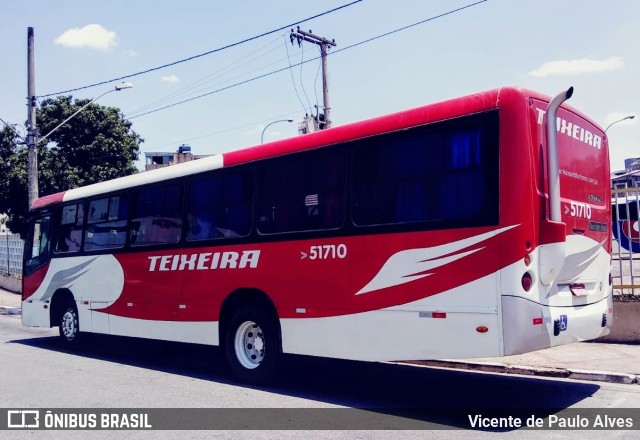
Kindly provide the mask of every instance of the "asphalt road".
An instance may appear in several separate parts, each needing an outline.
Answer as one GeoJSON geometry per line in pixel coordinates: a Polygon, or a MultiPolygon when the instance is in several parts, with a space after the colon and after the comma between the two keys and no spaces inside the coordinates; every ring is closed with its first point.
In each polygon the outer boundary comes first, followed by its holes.
{"type": "MultiPolygon", "coordinates": [[[[246,415],[248,427],[260,412],[252,409],[285,408],[321,408],[317,414],[331,414],[331,408],[365,408],[367,414],[408,421],[407,428],[415,421],[431,423],[438,426],[460,428],[462,424],[455,414],[443,409],[456,408],[473,413],[489,413],[492,408],[533,409],[551,414],[566,408],[635,408],[640,412],[640,386],[533,378],[379,363],[368,363],[289,356],[281,374],[269,387],[248,387],[234,381],[226,369],[220,352],[209,347],[116,337],[95,336],[90,347],[77,352],[69,352],[58,342],[56,330],[25,328],[17,317],[0,316],[0,373],[2,377],[0,408],[237,408],[232,413],[239,418],[246,415]]],[[[34,436],[26,432],[11,432],[11,438],[65,438],[120,438],[125,437],[146,438],[301,438],[301,431],[242,431],[161,431],[139,432],[107,431],[93,432],[49,431],[34,436]]],[[[337,431],[309,431],[303,436],[316,438],[416,438],[418,431],[357,431],[342,429],[337,431]]],[[[512,438],[584,438],[584,433],[565,431],[508,430],[503,435],[512,438]]],[[[430,432],[429,438],[469,438],[470,432],[462,430],[430,432]]],[[[607,438],[637,438],[637,431],[606,431],[607,438]]],[[[496,433],[474,432],[472,436],[482,438],[496,433]]]]}

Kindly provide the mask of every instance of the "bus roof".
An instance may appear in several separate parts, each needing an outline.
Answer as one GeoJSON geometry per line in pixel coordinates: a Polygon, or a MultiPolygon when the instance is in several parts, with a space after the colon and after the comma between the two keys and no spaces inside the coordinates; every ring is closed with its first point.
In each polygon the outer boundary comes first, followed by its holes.
{"type": "MultiPolygon", "coordinates": [[[[548,101],[549,97],[529,90],[513,87],[504,87],[398,112],[303,135],[215,155],[184,163],[106,181],[41,197],[34,201],[31,210],[51,205],[117,191],[240,164],[301,151],[405,129],[422,124],[450,119],[463,115],[470,114],[497,108],[502,100],[523,100],[532,97],[548,101]]],[[[578,111],[564,105],[583,118],[593,122],[578,111]]]]}

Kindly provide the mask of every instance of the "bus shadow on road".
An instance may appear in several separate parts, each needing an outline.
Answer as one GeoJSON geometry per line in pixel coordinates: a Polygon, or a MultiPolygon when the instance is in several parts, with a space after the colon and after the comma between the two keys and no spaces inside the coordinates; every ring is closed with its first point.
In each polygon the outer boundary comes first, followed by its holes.
{"type": "MultiPolygon", "coordinates": [[[[426,425],[415,424],[441,424],[457,427],[469,428],[469,415],[524,416],[534,414],[543,417],[556,413],[592,396],[600,387],[596,384],[573,381],[413,366],[411,365],[352,361],[289,355],[284,357],[279,373],[269,385],[249,388],[345,407],[361,409],[373,417],[352,416],[355,425],[349,429],[382,429],[383,425],[390,429],[424,429],[426,425]],[[405,428],[402,421],[407,420],[405,428]]],[[[222,351],[213,347],[115,336],[91,335],[90,342],[80,349],[71,351],[55,336],[16,340],[10,342],[99,360],[143,368],[213,382],[248,387],[235,380],[227,369],[222,351]]],[[[336,429],[348,429],[350,412],[340,412],[331,416],[338,424],[336,429]]]]}

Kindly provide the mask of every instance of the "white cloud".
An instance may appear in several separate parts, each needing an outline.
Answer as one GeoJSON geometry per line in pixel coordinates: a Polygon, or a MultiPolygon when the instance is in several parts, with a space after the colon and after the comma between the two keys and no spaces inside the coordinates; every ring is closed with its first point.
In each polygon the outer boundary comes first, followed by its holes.
{"type": "Polygon", "coordinates": [[[57,44],[70,48],[88,48],[106,51],[118,45],[118,39],[116,33],[105,28],[98,24],[90,24],[81,28],[74,28],[66,30],[63,34],[57,37],[54,41],[57,44]]]}
{"type": "Polygon", "coordinates": [[[140,54],[136,51],[132,50],[126,50],[128,51],[124,51],[124,55],[131,58],[137,57],[140,54]]]}
{"type": "Polygon", "coordinates": [[[533,71],[529,72],[529,75],[537,77],[546,77],[554,75],[575,75],[585,73],[604,72],[622,69],[625,66],[622,57],[615,56],[604,60],[596,60],[587,58],[571,60],[558,60],[545,63],[539,68],[533,71]]]}
{"type": "Polygon", "coordinates": [[[178,83],[180,82],[180,78],[178,76],[174,75],[170,75],[166,76],[164,76],[160,79],[164,82],[173,83],[178,83]]]}

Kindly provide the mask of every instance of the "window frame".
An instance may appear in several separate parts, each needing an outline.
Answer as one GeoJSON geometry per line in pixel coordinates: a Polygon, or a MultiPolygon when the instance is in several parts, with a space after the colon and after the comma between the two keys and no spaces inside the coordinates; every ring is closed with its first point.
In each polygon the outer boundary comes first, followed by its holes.
{"type": "Polygon", "coordinates": [[[256,181],[256,171],[254,166],[240,166],[220,169],[195,175],[185,181],[183,198],[184,204],[183,222],[184,227],[183,240],[185,244],[198,246],[198,243],[213,241],[216,242],[223,240],[237,240],[246,239],[253,236],[256,227],[255,218],[255,206],[257,186],[256,181]],[[224,179],[233,174],[237,175],[248,176],[250,180],[249,185],[250,196],[246,203],[248,203],[248,215],[247,219],[249,224],[248,231],[244,234],[233,235],[225,236],[225,235],[200,238],[197,239],[189,238],[190,224],[190,220],[188,216],[193,214],[192,203],[192,190],[195,183],[218,178],[224,179]]]}
{"type": "MultiPolygon", "coordinates": [[[[82,199],[80,199],[61,205],[57,210],[54,216],[54,225],[53,223],[55,238],[55,245],[52,250],[52,256],[64,256],[75,255],[83,252],[83,248],[85,236],[86,224],[86,213],[87,211],[86,200],[82,199]],[[64,209],[70,206],[82,206],[83,211],[79,229],[81,233],[80,236],[80,242],[77,250],[62,251],[57,250],[58,244],[62,230],[62,217],[64,209]]],[[[76,208],[76,221],[73,225],[77,227],[78,215],[76,208]]]]}
{"type": "Polygon", "coordinates": [[[53,226],[52,220],[54,217],[54,213],[50,210],[43,210],[34,215],[29,221],[29,227],[26,240],[24,245],[23,260],[23,277],[28,276],[49,263],[52,256],[51,241],[53,226]],[[46,245],[46,249],[35,257],[30,254],[30,258],[26,258],[28,252],[32,253],[34,240],[34,228],[36,223],[45,219],[48,218],[48,241],[46,245]]]}
{"type": "Polygon", "coordinates": [[[126,237],[126,247],[134,251],[141,248],[152,247],[168,247],[180,244],[184,241],[185,233],[185,196],[186,178],[173,179],[161,182],[145,185],[130,188],[128,192],[129,200],[129,206],[126,237]],[[180,236],[176,241],[166,242],[144,242],[136,245],[132,240],[133,222],[139,217],[134,217],[134,213],[137,215],[139,196],[140,192],[152,190],[164,189],[166,198],[166,189],[171,186],[177,186],[180,193],[178,205],[180,210],[178,218],[180,222],[180,228],[179,226],[180,236]]]}
{"type": "MultiPolygon", "coordinates": [[[[368,138],[352,141],[350,148],[350,165],[349,174],[350,196],[349,210],[351,223],[356,230],[378,231],[382,233],[406,230],[423,230],[427,231],[488,226],[499,225],[500,213],[500,158],[501,150],[499,129],[500,125],[500,117],[498,108],[466,115],[442,121],[438,121],[410,127],[408,129],[385,133],[368,138]],[[459,133],[476,127],[481,132],[483,153],[488,156],[485,164],[480,168],[485,170],[488,175],[484,182],[488,190],[491,213],[484,213],[476,219],[471,217],[423,219],[412,221],[384,222],[369,224],[361,224],[357,222],[356,213],[356,204],[358,200],[358,183],[356,174],[361,163],[357,159],[359,149],[366,150],[370,155],[374,154],[371,150],[375,147],[382,151],[390,142],[395,142],[412,131],[422,136],[440,133],[447,134],[451,139],[452,133],[459,133]],[[383,137],[390,137],[390,141],[384,142],[383,137]],[[395,135],[399,139],[392,139],[395,135]]],[[[437,183],[442,184],[445,175],[455,174],[450,170],[442,168],[432,174],[438,174],[437,183]]],[[[415,141],[417,136],[412,136],[415,141]]]]}
{"type": "MultiPolygon", "coordinates": [[[[347,148],[351,141],[343,143],[326,146],[316,149],[298,152],[261,161],[257,167],[255,179],[256,190],[254,194],[254,228],[258,237],[285,236],[300,234],[325,234],[330,231],[338,231],[346,227],[349,223],[349,169],[350,155],[347,148]],[[342,162],[341,170],[337,172],[341,179],[339,190],[340,190],[341,216],[339,223],[335,226],[266,232],[260,229],[261,204],[263,200],[261,196],[262,192],[260,185],[264,170],[272,167],[272,162],[277,161],[279,167],[287,163],[291,164],[296,162],[305,166],[321,157],[327,157],[332,155],[338,155],[342,162]]],[[[327,192],[326,187],[322,187],[321,191],[327,192]]],[[[306,191],[300,191],[301,195],[306,191]]],[[[307,194],[307,197],[314,194],[307,194]]]]}
{"type": "Polygon", "coordinates": [[[119,250],[126,249],[128,245],[128,234],[131,211],[131,189],[127,190],[107,193],[89,197],[83,200],[86,205],[85,220],[84,219],[83,233],[82,252],[90,253],[103,252],[110,253],[115,250],[119,250]],[[118,245],[103,247],[98,247],[90,249],[87,249],[87,235],[89,226],[108,223],[120,222],[125,221],[124,229],[125,239],[123,243],[118,245]],[[109,204],[107,208],[107,215],[111,208],[111,199],[116,198],[126,198],[128,205],[126,218],[119,218],[116,220],[103,220],[90,223],[89,218],[89,211],[93,202],[104,199],[109,199],[109,204]]]}

